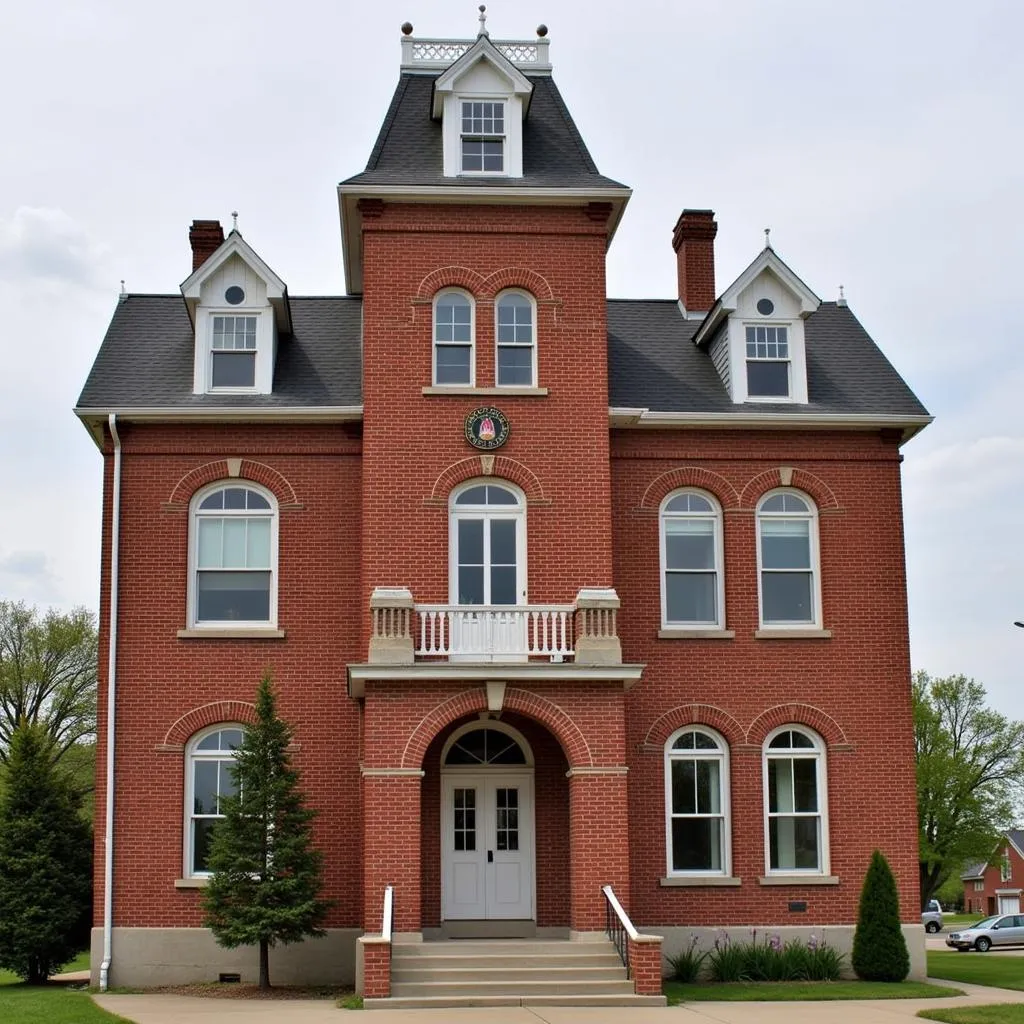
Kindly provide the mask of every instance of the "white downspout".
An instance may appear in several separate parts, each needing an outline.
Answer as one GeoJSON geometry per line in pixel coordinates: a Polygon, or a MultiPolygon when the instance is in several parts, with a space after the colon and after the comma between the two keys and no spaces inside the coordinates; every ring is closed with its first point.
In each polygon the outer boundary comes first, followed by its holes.
{"type": "Polygon", "coordinates": [[[107,990],[112,956],[114,805],[115,728],[118,603],[120,494],[121,486],[121,444],[116,424],[116,414],[110,413],[107,420],[114,447],[110,566],[110,583],[106,729],[106,771],[105,796],[103,946],[103,957],[100,968],[99,986],[101,993],[107,990]]]}

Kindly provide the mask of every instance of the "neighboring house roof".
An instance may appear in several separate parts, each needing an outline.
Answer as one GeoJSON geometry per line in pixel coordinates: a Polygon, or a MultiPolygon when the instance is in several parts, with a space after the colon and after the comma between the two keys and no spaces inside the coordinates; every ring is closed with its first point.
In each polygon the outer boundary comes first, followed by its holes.
{"type": "Polygon", "coordinates": [[[1024,830],[1020,829],[1011,829],[1006,834],[1007,838],[1015,848],[1019,855],[1024,859],[1024,830]]]}
{"type": "Polygon", "coordinates": [[[969,865],[967,869],[962,873],[960,877],[962,881],[970,881],[982,878],[988,865],[988,861],[983,861],[969,865]]]}
{"type": "MultiPolygon", "coordinates": [[[[966,881],[981,878],[989,866],[993,861],[993,857],[988,860],[978,862],[970,865],[960,876],[961,880],[966,881]]],[[[1024,829],[1010,829],[1003,834],[1019,855],[1024,859],[1024,829]]],[[[1000,840],[993,853],[997,854],[1003,849],[1003,840],[1000,840]]]]}
{"type": "Polygon", "coordinates": [[[609,403],[612,407],[643,408],[664,412],[759,413],[793,416],[821,414],[926,417],[926,410],[847,307],[826,301],[804,321],[809,402],[805,404],[733,403],[708,354],[691,343],[701,321],[683,319],[675,300],[611,300],[608,304],[609,356],[609,403]]]}
{"type": "Polygon", "coordinates": [[[600,174],[553,80],[547,76],[527,76],[534,88],[527,117],[523,124],[523,174],[521,178],[505,177],[443,176],[442,122],[432,118],[432,99],[434,80],[439,76],[403,73],[364,172],[347,179],[342,185],[435,186],[494,188],[626,188],[622,184],[600,174]]]}
{"type": "MultiPolygon", "coordinates": [[[[279,337],[272,394],[193,394],[194,330],[180,295],[129,295],[119,303],[78,403],[79,409],[110,410],[144,409],[353,407],[361,404],[361,299],[354,297],[291,297],[293,332],[279,337]]],[[[708,355],[690,342],[699,322],[682,318],[675,300],[608,300],[609,405],[681,413],[805,415],[922,416],[928,413],[847,308],[824,302],[805,322],[810,403],[803,405],[732,402],[708,355]]]]}

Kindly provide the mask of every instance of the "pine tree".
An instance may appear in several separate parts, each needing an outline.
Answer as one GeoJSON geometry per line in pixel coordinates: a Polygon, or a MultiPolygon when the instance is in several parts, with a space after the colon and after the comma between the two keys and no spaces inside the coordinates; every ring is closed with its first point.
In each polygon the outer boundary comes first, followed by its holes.
{"type": "Polygon", "coordinates": [[[246,945],[259,945],[259,988],[269,989],[269,947],[324,935],[322,924],[331,903],[318,897],[322,886],[322,854],[312,846],[311,824],[316,812],[305,807],[297,771],[291,767],[287,749],[291,740],[290,726],[277,715],[275,696],[270,676],[265,674],[257,690],[256,723],[248,727],[232,768],[237,796],[221,797],[222,820],[213,831],[208,864],[213,875],[203,895],[205,921],[220,945],[230,948],[246,945]]]}
{"type": "Polygon", "coordinates": [[[11,734],[3,794],[0,798],[0,966],[15,972],[30,984],[45,984],[49,975],[71,960],[81,947],[81,920],[90,911],[92,863],[91,829],[81,815],[70,777],[55,763],[53,741],[42,726],[24,721],[11,734]]]}
{"type": "Polygon", "coordinates": [[[888,863],[880,851],[875,850],[863,884],[853,945],[852,965],[855,972],[862,980],[899,982],[904,980],[909,972],[910,964],[906,941],[900,925],[898,894],[895,881],[888,863]]]}

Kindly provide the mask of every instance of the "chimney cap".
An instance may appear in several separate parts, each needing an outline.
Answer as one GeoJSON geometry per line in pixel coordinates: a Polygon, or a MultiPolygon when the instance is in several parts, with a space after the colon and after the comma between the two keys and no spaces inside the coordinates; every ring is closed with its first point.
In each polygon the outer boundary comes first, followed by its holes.
{"type": "Polygon", "coordinates": [[[714,218],[714,211],[707,209],[684,209],[680,215],[673,230],[673,247],[677,252],[684,241],[706,240],[711,241],[716,237],[718,226],[714,218]]]}

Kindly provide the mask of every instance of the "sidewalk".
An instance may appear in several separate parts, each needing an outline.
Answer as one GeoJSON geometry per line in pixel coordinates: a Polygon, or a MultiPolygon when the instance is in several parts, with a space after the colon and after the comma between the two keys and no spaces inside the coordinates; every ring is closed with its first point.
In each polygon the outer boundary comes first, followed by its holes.
{"type": "MultiPolygon", "coordinates": [[[[968,995],[948,999],[791,1002],[719,1002],[689,1003],[678,1007],[626,1009],[619,1007],[517,1007],[466,1009],[406,1010],[374,1010],[359,1014],[362,1024],[624,1024],[701,1024],[706,1021],[721,1024],[900,1024],[914,1019],[919,1009],[946,1006],[960,1007],[1003,1002],[1024,1002],[1024,992],[959,984],[968,995]]],[[[237,1024],[250,1021],[254,1024],[355,1024],[350,1011],[338,1010],[331,1000],[232,1000],[166,995],[105,995],[93,997],[102,1008],[140,1024],[237,1024]]]]}

